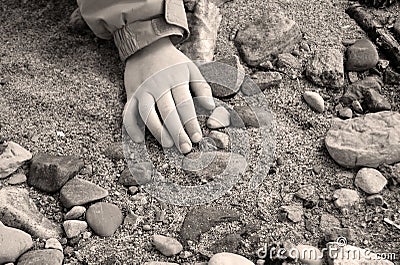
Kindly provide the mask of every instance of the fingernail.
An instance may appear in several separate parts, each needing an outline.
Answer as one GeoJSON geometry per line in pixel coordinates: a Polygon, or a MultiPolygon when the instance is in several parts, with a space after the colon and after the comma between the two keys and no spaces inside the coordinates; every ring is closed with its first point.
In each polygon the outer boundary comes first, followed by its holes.
{"type": "Polygon", "coordinates": [[[202,137],[203,136],[199,133],[194,133],[191,138],[193,139],[191,140],[195,143],[197,143],[201,141],[202,137]]]}
{"type": "Polygon", "coordinates": [[[181,152],[185,154],[190,152],[191,151],[191,147],[188,143],[184,143],[180,145],[181,152]]]}

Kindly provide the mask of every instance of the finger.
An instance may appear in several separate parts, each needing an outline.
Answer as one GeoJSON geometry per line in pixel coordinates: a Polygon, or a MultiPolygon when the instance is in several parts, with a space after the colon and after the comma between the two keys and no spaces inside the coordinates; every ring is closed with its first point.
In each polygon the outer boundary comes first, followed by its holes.
{"type": "Polygon", "coordinates": [[[198,99],[198,100],[202,107],[208,110],[213,110],[215,107],[215,103],[213,99],[211,87],[209,85],[205,80],[200,71],[194,64],[189,64],[190,76],[190,82],[191,88],[194,94],[198,99]]]}
{"type": "Polygon", "coordinates": [[[143,142],[144,140],[144,129],[143,122],[139,116],[138,109],[138,104],[136,98],[132,97],[130,101],[128,101],[125,107],[123,115],[123,123],[126,130],[128,134],[134,142],[139,143],[143,142]]]}
{"type": "Polygon", "coordinates": [[[173,147],[174,143],[170,135],[166,129],[162,124],[159,118],[155,108],[156,107],[154,98],[149,94],[145,93],[140,97],[139,107],[139,111],[142,118],[144,122],[152,134],[162,146],[168,148],[173,147]]]}
{"type": "Polygon", "coordinates": [[[197,143],[201,141],[202,135],[201,129],[197,118],[192,97],[189,88],[189,83],[178,85],[178,86],[172,89],[172,95],[175,102],[176,108],[180,117],[181,122],[183,123],[187,133],[189,136],[192,142],[197,143]]]}
{"type": "Polygon", "coordinates": [[[168,91],[159,98],[157,102],[157,106],[165,125],[169,132],[177,147],[182,153],[186,153],[190,152],[192,148],[192,144],[182,125],[181,121],[176,108],[174,100],[170,91],[168,91]]]}

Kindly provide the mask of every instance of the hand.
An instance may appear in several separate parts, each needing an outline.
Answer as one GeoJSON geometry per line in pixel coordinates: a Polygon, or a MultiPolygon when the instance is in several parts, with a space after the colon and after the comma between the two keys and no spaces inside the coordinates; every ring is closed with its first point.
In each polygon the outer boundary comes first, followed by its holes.
{"type": "Polygon", "coordinates": [[[143,122],[162,146],[168,148],[174,145],[183,153],[191,152],[192,143],[198,143],[202,138],[202,132],[198,122],[190,89],[201,106],[206,109],[211,110],[215,108],[215,104],[212,95],[211,89],[203,77],[195,64],[172,44],[169,38],[163,38],[148,46],[131,56],[126,63],[124,79],[126,92],[128,100],[124,112],[124,125],[130,137],[136,142],[144,142],[143,122]]]}

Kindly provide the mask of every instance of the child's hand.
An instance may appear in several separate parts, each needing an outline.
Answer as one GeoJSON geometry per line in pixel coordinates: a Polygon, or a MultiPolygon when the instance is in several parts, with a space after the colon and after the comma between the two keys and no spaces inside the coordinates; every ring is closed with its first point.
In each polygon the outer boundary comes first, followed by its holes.
{"type": "Polygon", "coordinates": [[[192,148],[192,142],[197,143],[202,139],[202,133],[197,118],[189,85],[199,103],[208,110],[214,109],[215,105],[210,87],[205,81],[197,67],[182,53],[174,47],[169,38],[163,38],[136,53],[127,59],[124,79],[128,102],[124,112],[124,125],[131,138],[136,142],[144,142],[144,136],[139,124],[143,121],[154,136],[164,147],[171,147],[175,144],[182,153],[189,153],[192,148]]]}

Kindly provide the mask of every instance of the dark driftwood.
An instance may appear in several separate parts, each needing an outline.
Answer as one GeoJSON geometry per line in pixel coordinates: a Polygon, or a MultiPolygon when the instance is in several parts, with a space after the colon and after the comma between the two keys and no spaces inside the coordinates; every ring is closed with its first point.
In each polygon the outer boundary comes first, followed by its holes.
{"type": "Polygon", "coordinates": [[[346,13],[358,23],[358,24],[368,35],[376,44],[381,49],[388,55],[388,58],[392,61],[394,68],[400,68],[400,45],[398,41],[378,22],[374,18],[366,9],[361,6],[354,5],[347,8],[346,13]]]}

